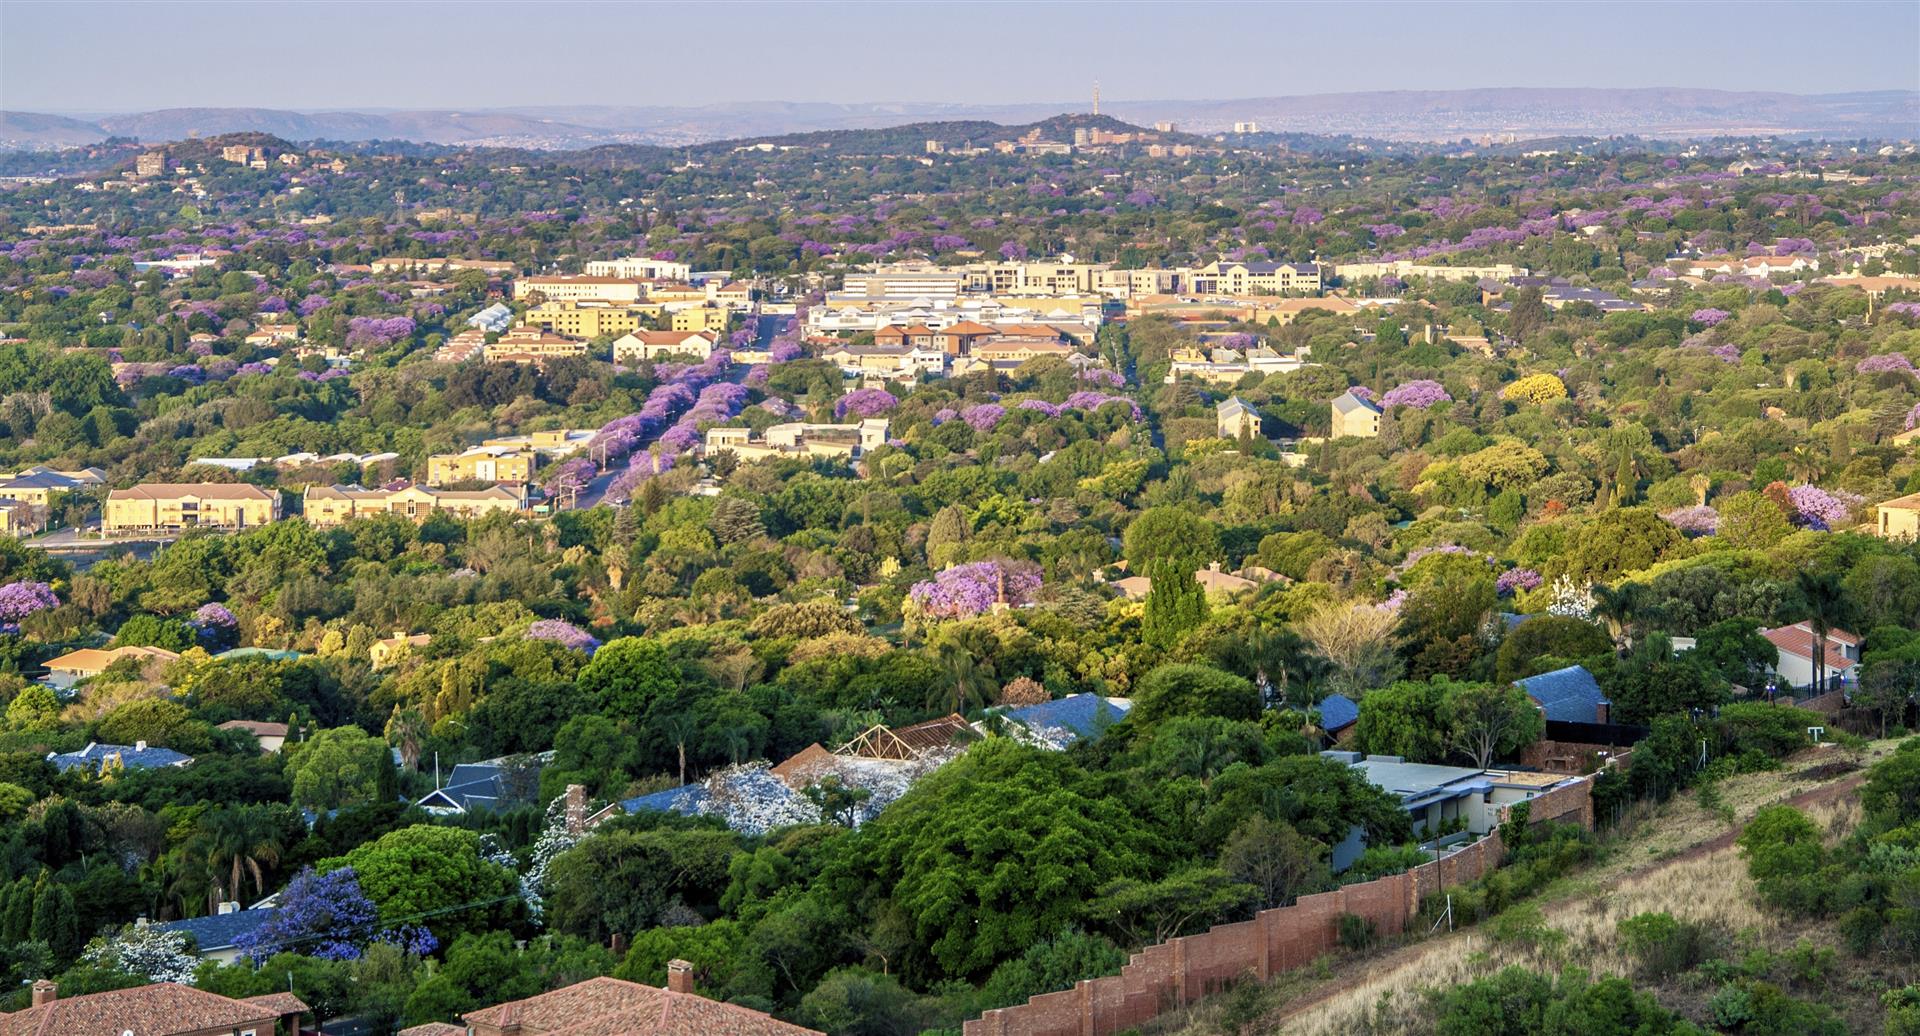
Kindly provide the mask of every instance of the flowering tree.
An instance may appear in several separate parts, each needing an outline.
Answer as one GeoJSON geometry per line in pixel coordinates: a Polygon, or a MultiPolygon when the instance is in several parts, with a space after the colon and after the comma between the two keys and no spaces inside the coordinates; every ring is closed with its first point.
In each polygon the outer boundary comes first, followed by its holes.
{"type": "Polygon", "coordinates": [[[842,397],[836,403],[834,411],[837,418],[843,418],[850,414],[863,418],[875,417],[893,410],[898,404],[899,400],[883,389],[870,388],[857,390],[842,397]]]}
{"type": "Polygon", "coordinates": [[[590,655],[600,646],[600,641],[571,623],[556,619],[542,619],[531,624],[526,635],[528,639],[552,641],[570,649],[578,650],[590,655]]]}
{"type": "Polygon", "coordinates": [[[1556,375],[1543,373],[1524,377],[1506,386],[1502,391],[1502,398],[1511,401],[1524,401],[1536,404],[1545,404],[1566,398],[1568,394],[1564,383],[1556,375]]]}
{"type": "Polygon", "coordinates": [[[1538,571],[1528,568],[1514,568],[1503,572],[1496,578],[1495,585],[1497,593],[1504,596],[1511,595],[1518,591],[1531,591],[1543,585],[1543,578],[1538,571]]]}
{"type": "Polygon", "coordinates": [[[1696,309],[1691,315],[1690,319],[1694,322],[1709,327],[1715,326],[1733,315],[1728,311],[1711,307],[1696,309]]]}
{"type": "Polygon", "coordinates": [[[81,957],[83,961],[94,967],[141,977],[149,982],[189,983],[192,979],[199,959],[187,951],[188,937],[184,932],[164,930],[150,925],[128,925],[110,935],[94,938],[81,957]]]}
{"type": "Polygon", "coordinates": [[[1561,575],[1553,584],[1547,611],[1549,615],[1587,620],[1592,619],[1595,603],[1591,585],[1576,583],[1571,576],[1561,575]]]}
{"type": "Polygon", "coordinates": [[[1856,366],[1856,373],[1881,373],[1896,372],[1913,373],[1915,369],[1913,364],[1905,355],[1898,353],[1888,353],[1868,357],[1860,361],[1856,366]]]}
{"type": "Polygon", "coordinates": [[[1681,531],[1691,536],[1711,535],[1716,532],[1719,518],[1717,510],[1711,506],[1701,505],[1693,505],[1663,512],[1661,517],[1681,531]]]}
{"type": "Polygon", "coordinates": [[[1864,501],[1861,496],[1843,491],[1830,492],[1811,485],[1799,485],[1788,489],[1788,499],[1798,521],[1804,526],[1822,530],[1830,530],[1845,523],[1856,507],[1864,501]]]}
{"type": "Polygon", "coordinates": [[[1005,415],[1005,408],[996,403],[985,403],[965,407],[958,415],[978,432],[990,432],[1005,415]]]}
{"type": "Polygon", "coordinates": [[[1452,401],[1452,397],[1437,380],[1420,379],[1404,383],[1388,391],[1381,399],[1381,405],[1388,407],[1404,406],[1423,410],[1442,402],[1452,401]]]}
{"type": "Polygon", "coordinates": [[[1003,599],[1009,605],[1025,604],[1041,586],[1040,572],[1035,566],[1002,560],[991,560],[953,566],[937,574],[933,580],[915,583],[908,596],[928,615],[943,618],[955,618],[984,614],[1003,599]]]}
{"type": "Polygon", "coordinates": [[[346,866],[318,875],[310,866],[302,870],[281,893],[279,902],[263,924],[235,939],[243,956],[256,963],[284,950],[327,960],[357,960],[369,943],[393,942],[415,953],[431,953],[438,943],[424,928],[380,929],[376,906],[362,889],[355,868],[346,866]]]}
{"type": "Polygon", "coordinates": [[[36,612],[57,606],[59,602],[48,583],[31,581],[19,581],[0,586],[0,622],[13,624],[36,612]]]}

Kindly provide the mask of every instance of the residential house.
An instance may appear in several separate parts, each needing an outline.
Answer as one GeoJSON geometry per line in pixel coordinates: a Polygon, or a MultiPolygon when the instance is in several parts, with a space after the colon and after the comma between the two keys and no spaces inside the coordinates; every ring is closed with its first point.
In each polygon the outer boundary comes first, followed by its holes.
{"type": "MultiPolygon", "coordinates": [[[[1567,775],[1410,763],[1400,757],[1331,750],[1320,755],[1355,767],[1373,785],[1398,797],[1412,819],[1416,838],[1436,835],[1444,828],[1461,825],[1469,836],[1485,835],[1499,824],[1504,807],[1536,797],[1575,778],[1567,775]]],[[[1365,847],[1352,837],[1333,849],[1331,862],[1336,873],[1351,864],[1365,847]]]]}
{"type": "Polygon", "coordinates": [[[523,326],[509,331],[493,343],[484,345],[481,351],[484,360],[489,363],[512,363],[541,365],[550,360],[562,358],[585,358],[589,352],[589,344],[584,341],[549,334],[539,328],[523,326]]]}
{"type": "Polygon", "coordinates": [[[523,484],[532,482],[540,457],[536,452],[508,447],[476,446],[457,454],[430,455],[427,484],[436,487],[462,482],[482,481],[486,482],[523,484]]]}
{"type": "Polygon", "coordinates": [[[43,978],[32,985],[30,1006],[18,1012],[0,1015],[0,1036],[251,1036],[275,1036],[277,1031],[300,1032],[300,1018],[310,1009],[291,993],[275,993],[238,1000],[178,983],[154,983],[66,998],[59,997],[57,983],[43,978]]]}
{"type": "Polygon", "coordinates": [[[1354,437],[1378,437],[1380,429],[1381,409],[1370,400],[1357,395],[1349,389],[1331,402],[1331,438],[1354,437]]]}
{"type": "Polygon", "coordinates": [[[1259,438],[1262,430],[1262,417],[1258,410],[1235,395],[1230,397],[1216,406],[1217,435],[1223,439],[1237,440],[1242,437],[1259,438]]]}
{"type": "Polygon", "coordinates": [[[589,301],[610,304],[635,304],[647,298],[647,281],[631,278],[584,276],[535,276],[517,279],[513,286],[513,296],[516,300],[527,299],[537,295],[545,299],[579,302],[589,301]]]}
{"type": "Polygon", "coordinates": [[[1050,747],[1063,748],[1074,741],[1099,737],[1107,727],[1124,719],[1132,708],[1131,699],[1099,696],[1088,691],[1029,706],[990,708],[988,713],[1013,727],[1009,731],[1014,736],[1050,747]]]}
{"type": "Polygon", "coordinates": [[[434,815],[452,815],[529,801],[538,797],[539,775],[541,768],[551,757],[551,752],[537,755],[506,756],[480,762],[457,764],[444,784],[420,799],[415,805],[434,815]]]}
{"type": "Polygon", "coordinates": [[[168,662],[178,658],[178,654],[161,648],[149,646],[125,646],[111,649],[83,648],[65,653],[44,663],[49,672],[40,681],[57,690],[66,690],[83,680],[95,678],[115,663],[128,658],[141,660],[143,665],[149,661],[168,662]]]}
{"type": "MultiPolygon", "coordinates": [[[[1248,565],[1234,572],[1223,571],[1217,561],[1194,573],[1194,580],[1202,586],[1204,592],[1211,596],[1228,596],[1256,589],[1264,583],[1285,580],[1280,574],[1258,566],[1248,565]]],[[[1113,581],[1109,584],[1128,600],[1144,600],[1151,591],[1151,578],[1146,576],[1129,576],[1113,581]]]]}
{"type": "Polygon", "coordinates": [[[825,1036],[817,1031],[788,1023],[747,1007],[707,999],[694,992],[693,965],[680,959],[668,962],[668,984],[663,989],[609,977],[599,977],[520,1000],[463,1014],[469,1036],[725,1036],[825,1036]]]}
{"type": "Polygon", "coordinates": [[[186,934],[192,941],[192,951],[199,958],[225,964],[237,963],[241,955],[240,941],[266,923],[275,911],[272,907],[241,908],[238,902],[222,902],[214,914],[152,925],[156,930],[186,934]]]}
{"type": "Polygon", "coordinates": [[[403,630],[395,630],[392,637],[374,641],[369,647],[369,655],[372,669],[378,671],[394,664],[403,656],[416,648],[424,647],[430,643],[432,638],[430,634],[408,634],[403,630]]]}
{"type": "Polygon", "coordinates": [[[718,341],[718,336],[710,331],[660,331],[636,329],[613,342],[613,363],[627,365],[673,357],[703,361],[709,358],[718,341]]]}
{"type": "Polygon", "coordinates": [[[79,769],[95,774],[124,768],[147,769],[166,767],[184,767],[193,763],[193,758],[172,749],[148,745],[146,741],[137,741],[133,746],[94,743],[90,742],[84,749],[66,753],[49,753],[46,758],[60,772],[79,769]]]}
{"type": "Polygon", "coordinates": [[[297,324],[288,323],[284,324],[272,323],[259,325],[243,339],[247,345],[257,347],[269,347],[284,342],[299,340],[299,328],[297,324]]]}
{"type": "Polygon", "coordinates": [[[286,723],[243,720],[231,720],[218,725],[217,729],[244,731],[254,736],[259,743],[263,754],[277,754],[286,742],[290,730],[286,723]]]}
{"type": "Polygon", "coordinates": [[[1816,640],[1812,626],[1804,622],[1760,631],[1776,647],[1778,656],[1772,671],[1783,690],[1809,690],[1815,695],[1846,686],[1861,657],[1861,638],[1845,630],[1829,629],[1825,637],[1823,686],[1815,687],[1814,662],[1816,656],[1816,640]]]}
{"type": "Polygon", "coordinates": [[[1610,702],[1591,673],[1582,666],[1574,665],[1515,681],[1541,710],[1548,721],[1590,724],[1605,724],[1610,722],[1610,702]]]}
{"type": "Polygon", "coordinates": [[[642,327],[644,319],[651,315],[649,308],[593,301],[549,300],[531,308],[525,314],[526,323],[557,335],[580,339],[589,339],[604,335],[618,335],[630,333],[642,327]]]}
{"type": "Polygon", "coordinates": [[[1920,540],[1920,492],[1881,502],[1876,508],[1877,516],[1874,527],[1874,534],[1884,539],[1913,541],[1920,540]]]}
{"type": "Polygon", "coordinates": [[[857,459],[886,443],[890,423],[884,418],[868,418],[853,424],[818,424],[794,422],[770,426],[756,437],[749,427],[715,427],[708,430],[703,452],[707,456],[732,451],[741,462],[777,457],[812,457],[857,459]]]}
{"type": "Polygon", "coordinates": [[[270,523],[281,518],[281,499],[279,493],[248,484],[191,483],[148,483],[129,488],[109,491],[100,527],[106,536],[143,532],[179,532],[197,528],[240,530],[270,523]]]}
{"type": "Polygon", "coordinates": [[[329,487],[309,486],[304,493],[303,508],[306,519],[317,527],[337,526],[351,519],[386,514],[396,514],[420,522],[435,513],[445,513],[465,520],[493,513],[518,513],[526,507],[523,493],[498,485],[483,490],[455,491],[413,486],[397,490],[368,489],[355,485],[335,485],[329,487]]]}
{"type": "Polygon", "coordinates": [[[0,499],[12,500],[33,505],[45,511],[50,505],[55,495],[78,491],[85,488],[81,482],[63,473],[45,469],[24,472],[0,482],[0,499]]]}
{"type": "Polygon", "coordinates": [[[41,473],[50,473],[59,475],[78,483],[85,488],[104,486],[106,481],[104,471],[97,467],[88,467],[79,469],[57,470],[44,465],[33,465],[14,473],[0,473],[0,481],[6,481],[41,473]]]}
{"type": "Polygon", "coordinates": [[[1320,729],[1336,742],[1342,741],[1343,735],[1356,728],[1359,712],[1359,704],[1342,694],[1334,693],[1321,700],[1317,707],[1320,713],[1320,729]]]}
{"type": "Polygon", "coordinates": [[[47,523],[47,508],[26,502],[7,498],[0,498],[0,535],[22,538],[36,534],[43,530],[47,523]]]}

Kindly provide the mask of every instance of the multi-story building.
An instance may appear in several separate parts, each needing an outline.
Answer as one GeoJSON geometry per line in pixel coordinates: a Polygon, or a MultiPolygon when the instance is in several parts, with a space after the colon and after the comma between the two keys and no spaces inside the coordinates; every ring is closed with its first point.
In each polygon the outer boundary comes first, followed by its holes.
{"type": "Polygon", "coordinates": [[[549,300],[529,309],[525,316],[527,323],[556,334],[584,339],[605,335],[622,335],[640,328],[645,317],[657,311],[657,307],[641,307],[598,302],[580,302],[561,300],[549,300]]]}
{"type": "Polygon", "coordinates": [[[1316,264],[1267,261],[1232,262],[1222,260],[1212,263],[1191,272],[1189,279],[1191,290],[1196,294],[1249,295],[1277,295],[1320,292],[1322,285],[1321,270],[1316,264]]]}
{"type": "Polygon", "coordinates": [[[1508,280],[1529,275],[1528,268],[1505,264],[1478,266],[1460,266],[1425,264],[1410,260],[1340,263],[1332,267],[1333,275],[1346,282],[1378,277],[1394,276],[1403,280],[1418,279],[1455,281],[1508,280]]]}
{"type": "Polygon", "coordinates": [[[626,257],[617,259],[591,261],[585,264],[584,274],[592,277],[678,281],[686,282],[692,273],[689,264],[666,260],[638,257],[626,257]]]}
{"type": "Polygon", "coordinates": [[[613,342],[613,362],[622,365],[673,357],[690,358],[703,361],[710,356],[718,340],[716,335],[708,330],[697,332],[636,330],[613,342]]]}
{"type": "Polygon", "coordinates": [[[248,484],[190,483],[150,483],[109,492],[103,511],[102,532],[108,536],[140,532],[177,532],[198,528],[240,530],[270,523],[282,517],[279,493],[248,484]]]}
{"type": "Polygon", "coordinates": [[[1073,348],[1055,338],[1021,337],[1004,337],[977,342],[971,349],[971,356],[978,361],[1001,367],[1015,366],[1037,358],[1046,357],[1066,357],[1074,352],[1073,348]]]}
{"type": "Polygon", "coordinates": [[[166,168],[166,155],[164,151],[153,151],[140,154],[136,160],[136,174],[141,177],[155,177],[164,175],[166,168]]]}
{"type": "Polygon", "coordinates": [[[548,300],[618,304],[632,304],[647,299],[647,281],[631,278],[586,276],[536,276],[517,279],[513,286],[514,299],[526,299],[536,295],[548,300]]]}
{"type": "Polygon", "coordinates": [[[1382,410],[1371,401],[1348,390],[1331,402],[1331,438],[1354,437],[1378,437],[1382,410]]]}
{"type": "Polygon", "coordinates": [[[430,455],[427,483],[436,487],[462,482],[481,481],[499,483],[525,484],[531,482],[539,461],[539,455],[529,450],[482,445],[474,447],[457,454],[430,455]]]}
{"type": "Polygon", "coordinates": [[[808,457],[856,459],[886,443],[890,423],[884,418],[870,418],[851,425],[794,422],[770,426],[757,438],[750,429],[742,427],[717,427],[707,430],[705,454],[709,456],[721,452],[733,452],[740,460],[757,460],[772,457],[808,457]]]}
{"type": "Polygon", "coordinates": [[[968,274],[963,270],[941,268],[930,263],[914,262],[879,267],[870,272],[849,273],[844,277],[841,295],[850,298],[954,299],[967,288],[968,274]]]}
{"type": "Polygon", "coordinates": [[[519,492],[499,485],[483,490],[461,491],[432,489],[416,486],[397,490],[369,489],[358,486],[335,485],[330,487],[310,486],[303,496],[303,510],[308,521],[316,527],[335,527],[352,519],[394,514],[419,522],[438,512],[465,519],[493,513],[518,513],[525,508],[525,497],[519,492]]]}
{"type": "Polygon", "coordinates": [[[848,376],[867,376],[890,380],[915,378],[924,375],[945,374],[948,356],[939,350],[922,348],[837,346],[822,354],[821,358],[838,365],[848,376]]]}
{"type": "Polygon", "coordinates": [[[546,334],[542,329],[522,327],[508,332],[495,342],[484,346],[482,350],[483,359],[490,363],[532,363],[538,365],[554,359],[585,357],[590,350],[586,341],[546,334]]]}
{"type": "Polygon", "coordinates": [[[517,265],[509,261],[442,257],[400,257],[379,257],[369,264],[370,271],[377,274],[398,273],[436,273],[475,270],[486,273],[491,277],[503,277],[510,276],[517,272],[517,265]]]}
{"type": "Polygon", "coordinates": [[[29,504],[44,510],[49,507],[55,495],[73,492],[86,488],[81,481],[67,474],[50,470],[43,469],[24,471],[13,477],[0,481],[0,500],[11,500],[29,504]]]}
{"type": "Polygon", "coordinates": [[[33,535],[43,530],[46,523],[47,511],[45,507],[18,500],[0,498],[0,535],[21,538],[33,535]]]}
{"type": "Polygon", "coordinates": [[[728,309],[714,306],[702,306],[682,309],[673,312],[671,316],[671,330],[675,332],[690,332],[709,331],[717,333],[725,333],[730,325],[731,315],[728,309]]]}
{"type": "Polygon", "coordinates": [[[966,276],[965,286],[968,291],[1001,294],[1037,293],[1050,295],[1091,293],[1098,290],[1101,276],[1110,269],[1107,263],[1028,262],[976,263],[962,268],[966,276]]]}

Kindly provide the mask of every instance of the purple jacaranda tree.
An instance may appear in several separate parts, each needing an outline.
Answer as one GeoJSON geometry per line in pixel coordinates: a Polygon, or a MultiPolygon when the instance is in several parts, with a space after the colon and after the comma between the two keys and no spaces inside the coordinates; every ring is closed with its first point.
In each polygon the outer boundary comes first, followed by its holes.
{"type": "Polygon", "coordinates": [[[844,418],[849,414],[862,418],[876,417],[892,411],[900,401],[882,388],[868,388],[857,390],[842,397],[835,404],[834,411],[836,418],[844,418]]]}
{"type": "Polygon", "coordinates": [[[958,412],[952,408],[948,407],[939,409],[932,415],[931,420],[936,427],[956,418],[958,412]]]}
{"type": "Polygon", "coordinates": [[[310,294],[302,299],[297,307],[298,314],[302,317],[309,317],[328,306],[331,300],[326,295],[310,294]]]}
{"type": "Polygon", "coordinates": [[[390,317],[354,317],[349,322],[347,340],[348,347],[361,348],[385,347],[412,336],[416,325],[412,319],[404,316],[390,317]]]}
{"type": "Polygon", "coordinates": [[[960,418],[977,431],[985,433],[992,430],[1002,419],[1006,412],[1004,407],[996,403],[984,403],[966,407],[960,411],[960,418]]]}
{"type": "Polygon", "coordinates": [[[1530,568],[1513,568],[1500,573],[1495,582],[1497,594],[1508,596],[1518,591],[1531,591],[1542,585],[1544,579],[1539,572],[1530,568]]]}
{"type": "Polygon", "coordinates": [[[570,649],[592,655],[600,645],[600,641],[570,622],[557,619],[542,619],[531,624],[526,634],[527,639],[549,641],[570,649]]]}
{"type": "Polygon", "coordinates": [[[1015,240],[1008,240],[1000,246],[999,253],[1003,258],[1011,261],[1025,259],[1028,255],[1028,251],[1025,245],[1015,240]]]}
{"type": "Polygon", "coordinates": [[[1856,373],[1887,373],[1898,372],[1912,374],[1916,368],[1907,356],[1899,353],[1886,353],[1867,357],[1856,364],[1856,373]]]}
{"type": "Polygon", "coordinates": [[[1804,484],[1792,487],[1788,492],[1789,500],[1795,511],[1795,517],[1803,526],[1823,530],[1831,530],[1845,524],[1853,512],[1865,500],[1859,495],[1843,491],[1828,491],[1815,486],[1804,484]]]}
{"type": "Polygon", "coordinates": [[[58,605],[58,598],[47,583],[36,581],[16,581],[0,587],[0,622],[15,624],[29,615],[58,605]]]}
{"type": "Polygon", "coordinates": [[[1694,310],[1690,318],[1694,322],[1709,327],[1715,326],[1731,317],[1731,312],[1711,306],[1694,310]]]}
{"type": "Polygon", "coordinates": [[[1883,313],[1896,315],[1914,319],[1920,319],[1920,302],[1906,301],[1890,303],[1884,307],[1883,313]]]}
{"type": "Polygon", "coordinates": [[[1705,505],[1693,505],[1663,512],[1661,517],[1682,532],[1690,536],[1712,535],[1717,531],[1718,513],[1715,508],[1705,505]]]}
{"type": "Polygon", "coordinates": [[[1403,406],[1423,410],[1443,402],[1451,401],[1452,397],[1438,381],[1420,379],[1401,384],[1385,393],[1380,402],[1385,407],[1403,406]]]}
{"type": "Polygon", "coordinates": [[[437,949],[437,940],[422,926],[380,927],[377,908],[362,889],[353,867],[342,867],[319,875],[309,866],[296,875],[280,895],[278,904],[263,924],[238,936],[235,944],[245,958],[256,964],[282,951],[325,960],[358,960],[368,945],[378,942],[393,943],[412,955],[425,955],[437,949]]]}
{"type": "Polygon", "coordinates": [[[943,618],[960,618],[985,614],[999,601],[1014,606],[1028,602],[1039,589],[1042,581],[1039,569],[1030,563],[1001,560],[988,560],[951,567],[937,574],[934,579],[913,584],[909,597],[929,616],[943,618]]]}

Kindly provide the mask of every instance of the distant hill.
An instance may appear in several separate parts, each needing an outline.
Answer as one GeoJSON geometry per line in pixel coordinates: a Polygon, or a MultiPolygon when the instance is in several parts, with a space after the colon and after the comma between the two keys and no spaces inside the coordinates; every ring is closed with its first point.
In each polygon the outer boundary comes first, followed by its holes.
{"type": "MultiPolygon", "coordinates": [[[[1907,138],[1920,136],[1920,91],[1902,90],[1820,95],[1676,88],[1612,89],[1518,87],[1436,91],[1391,91],[1216,100],[1111,101],[1106,113],[1138,126],[1167,121],[1192,134],[1223,134],[1239,123],[1254,123],[1264,132],[1356,135],[1399,140],[1634,134],[1651,137],[1746,135],[1907,138]]],[[[183,108],[115,115],[94,122],[25,112],[0,112],[0,148],[42,148],[94,143],[112,134],[156,141],[255,130],[294,140],[404,140],[424,143],[563,149],[619,144],[682,146],[723,140],[767,139],[818,131],[904,129],[920,124],[979,125],[983,134],[1048,118],[1073,105],[1055,101],[1012,105],[885,103],[736,102],[694,107],[584,105],[492,109],[304,112],[256,108],[183,108]]]]}

